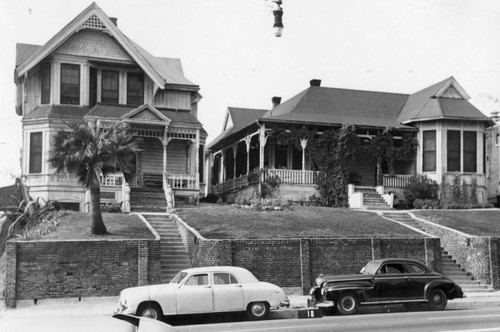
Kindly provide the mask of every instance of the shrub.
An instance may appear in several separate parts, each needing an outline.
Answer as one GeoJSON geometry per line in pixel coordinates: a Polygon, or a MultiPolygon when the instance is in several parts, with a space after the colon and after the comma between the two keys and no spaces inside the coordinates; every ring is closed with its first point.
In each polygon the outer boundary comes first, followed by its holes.
{"type": "Polygon", "coordinates": [[[437,200],[438,198],[439,186],[436,181],[429,178],[425,175],[414,175],[410,180],[409,185],[405,188],[403,197],[404,203],[401,205],[409,206],[409,207],[413,206],[413,202],[418,199],[423,200],[437,200]]]}
{"type": "Polygon", "coordinates": [[[423,199],[416,199],[413,203],[413,207],[417,209],[435,209],[440,207],[440,203],[439,200],[423,199]]]}

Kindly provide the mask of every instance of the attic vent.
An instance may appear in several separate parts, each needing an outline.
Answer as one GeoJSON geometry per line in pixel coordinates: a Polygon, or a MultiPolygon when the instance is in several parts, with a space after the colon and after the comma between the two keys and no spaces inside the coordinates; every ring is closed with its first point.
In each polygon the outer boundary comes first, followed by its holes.
{"type": "Polygon", "coordinates": [[[441,96],[442,97],[446,98],[450,98],[463,99],[463,97],[453,85],[450,85],[444,92],[441,96]]]}
{"type": "Polygon", "coordinates": [[[84,23],[82,24],[82,28],[98,29],[102,29],[102,30],[106,29],[106,27],[96,15],[94,14],[84,23]]]}

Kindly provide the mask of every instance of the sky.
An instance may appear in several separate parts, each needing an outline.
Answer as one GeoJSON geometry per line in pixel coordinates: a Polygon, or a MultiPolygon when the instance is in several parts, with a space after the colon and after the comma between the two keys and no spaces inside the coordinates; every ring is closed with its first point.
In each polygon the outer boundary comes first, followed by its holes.
{"type": "MultiPolygon", "coordinates": [[[[489,116],[491,111],[500,111],[500,0],[283,0],[283,36],[277,39],[273,33],[272,3],[268,0],[98,0],[98,4],[109,17],[118,17],[118,26],[122,32],[155,56],[181,59],[186,77],[200,87],[199,119],[208,133],[208,143],[219,134],[227,107],[271,109],[271,98],[278,95],[284,101],[307,88],[311,79],[322,79],[322,86],[340,88],[401,93],[413,93],[453,75],[471,97],[470,102],[489,116]]],[[[0,186],[13,184],[13,176],[20,175],[21,118],[15,114],[15,85],[13,79],[16,43],[43,45],[93,1],[86,0],[0,0],[0,163],[0,186]]]]}

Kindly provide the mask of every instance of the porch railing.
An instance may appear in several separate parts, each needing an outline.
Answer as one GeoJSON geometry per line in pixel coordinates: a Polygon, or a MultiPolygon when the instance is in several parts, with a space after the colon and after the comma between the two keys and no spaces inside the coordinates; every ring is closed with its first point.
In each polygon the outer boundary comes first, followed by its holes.
{"type": "Polygon", "coordinates": [[[100,176],[100,181],[101,185],[106,186],[122,186],[124,179],[123,173],[119,172],[115,173],[111,173],[104,176],[100,176]]]}
{"type": "Polygon", "coordinates": [[[243,175],[233,179],[228,180],[222,183],[213,185],[212,190],[215,194],[219,195],[223,193],[247,187],[252,184],[257,184],[260,182],[265,181],[274,176],[278,176],[281,183],[296,184],[315,184],[317,179],[317,171],[286,170],[276,169],[267,169],[262,171],[257,170],[247,175],[243,175]]]}
{"type": "Polygon", "coordinates": [[[264,181],[269,177],[275,176],[279,177],[281,183],[294,184],[315,184],[317,177],[317,171],[310,171],[279,169],[268,169],[265,174],[264,181]]]}
{"type": "Polygon", "coordinates": [[[167,173],[166,175],[168,183],[169,183],[172,189],[198,190],[197,185],[197,175],[185,174],[181,174],[167,173]]]}
{"type": "Polygon", "coordinates": [[[390,175],[384,174],[383,177],[383,185],[384,187],[403,188],[407,187],[413,175],[390,175]]]}

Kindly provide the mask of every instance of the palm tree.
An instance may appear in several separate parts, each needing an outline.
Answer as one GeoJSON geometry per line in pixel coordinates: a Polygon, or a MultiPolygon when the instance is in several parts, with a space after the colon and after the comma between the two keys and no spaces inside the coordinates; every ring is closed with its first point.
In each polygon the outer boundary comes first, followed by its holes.
{"type": "Polygon", "coordinates": [[[75,175],[77,179],[90,193],[91,233],[99,235],[106,234],[107,230],[102,218],[100,203],[100,177],[119,170],[126,175],[132,173],[135,168],[135,153],[140,151],[138,139],[132,133],[128,124],[118,123],[109,128],[95,128],[86,122],[72,126],[72,132],[61,132],[56,137],[54,149],[49,160],[58,173],[64,172],[75,175]]]}

